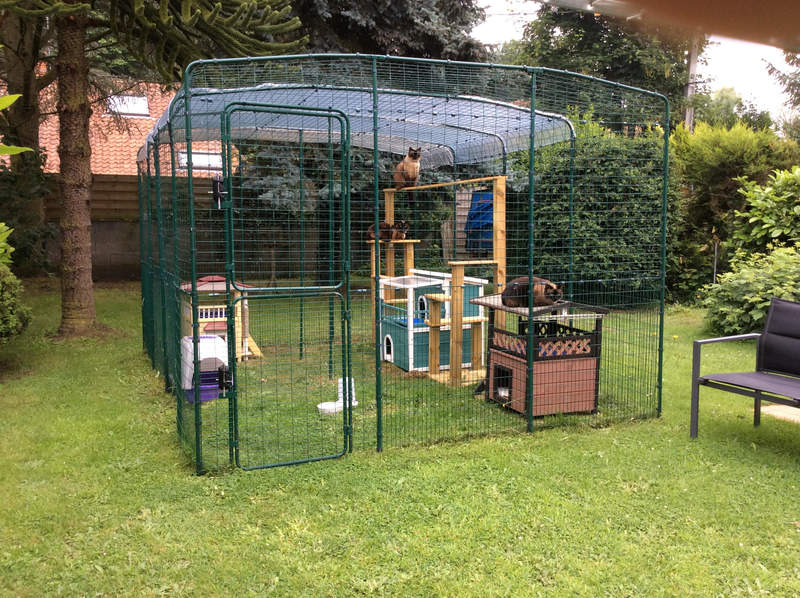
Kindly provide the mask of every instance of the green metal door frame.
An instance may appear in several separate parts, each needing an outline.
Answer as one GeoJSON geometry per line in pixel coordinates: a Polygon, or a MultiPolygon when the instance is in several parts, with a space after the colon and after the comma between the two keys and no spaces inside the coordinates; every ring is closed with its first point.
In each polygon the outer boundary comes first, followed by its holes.
{"type": "MultiPolygon", "coordinates": [[[[347,115],[340,110],[311,108],[244,102],[237,102],[226,105],[221,117],[223,180],[227,197],[223,203],[225,217],[227,332],[229,339],[235,339],[235,303],[246,300],[254,301],[284,298],[298,299],[328,296],[330,308],[331,352],[333,329],[333,304],[338,298],[342,306],[341,332],[342,338],[342,375],[345,400],[343,411],[343,449],[333,454],[313,456],[295,460],[251,465],[241,463],[240,454],[238,416],[236,342],[228,342],[228,357],[231,385],[224,395],[229,401],[230,441],[233,462],[242,469],[260,469],[337,458],[352,450],[352,399],[354,392],[350,387],[352,376],[351,348],[350,269],[350,125],[347,115]],[[342,255],[340,277],[336,279],[331,268],[327,285],[267,287],[250,285],[244,286],[236,280],[232,157],[233,153],[232,118],[238,112],[262,113],[323,118],[328,120],[329,144],[334,122],[338,124],[340,145],[340,192],[342,200],[342,255]]],[[[332,144],[329,153],[329,166],[333,165],[332,144]]],[[[302,156],[302,128],[299,129],[300,151],[302,156]]],[[[329,167],[328,174],[332,177],[333,169],[329,167]]]]}

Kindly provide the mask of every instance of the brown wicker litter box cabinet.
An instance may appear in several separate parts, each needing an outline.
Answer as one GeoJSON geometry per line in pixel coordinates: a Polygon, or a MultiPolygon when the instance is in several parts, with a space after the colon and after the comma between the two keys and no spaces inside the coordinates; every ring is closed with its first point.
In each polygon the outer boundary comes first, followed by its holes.
{"type": "MultiPolygon", "coordinates": [[[[533,355],[533,417],[566,413],[597,412],[603,316],[608,313],[607,309],[562,300],[551,306],[533,308],[532,319],[536,350],[533,355]]],[[[528,309],[508,307],[502,304],[500,293],[474,299],[473,303],[489,308],[489,320],[486,398],[521,414],[526,414],[527,353],[528,349],[528,309]],[[516,318],[496,317],[495,311],[516,314],[516,318]],[[516,332],[506,329],[516,322],[516,332]]]]}

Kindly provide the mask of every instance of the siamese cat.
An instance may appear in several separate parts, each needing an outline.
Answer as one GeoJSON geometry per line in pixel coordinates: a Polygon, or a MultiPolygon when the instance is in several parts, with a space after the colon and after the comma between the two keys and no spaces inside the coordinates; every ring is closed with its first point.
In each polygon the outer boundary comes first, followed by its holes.
{"type": "Polygon", "coordinates": [[[407,154],[396,166],[394,172],[394,179],[395,188],[399,189],[405,187],[416,186],[419,178],[421,151],[421,147],[415,148],[410,147],[407,154]]]}
{"type": "MultiPolygon", "coordinates": [[[[406,238],[406,235],[410,227],[407,221],[400,220],[392,224],[390,224],[384,221],[379,223],[379,237],[381,241],[394,240],[402,240],[406,238]]],[[[375,239],[374,225],[370,225],[367,231],[368,238],[371,240],[375,239]]]]}
{"type": "Polygon", "coordinates": [[[532,286],[534,299],[533,304],[537,307],[552,305],[563,298],[563,293],[561,287],[546,279],[537,277],[533,277],[533,284],[531,285],[527,276],[516,278],[509,282],[501,295],[502,304],[509,307],[528,307],[528,297],[532,286]]]}

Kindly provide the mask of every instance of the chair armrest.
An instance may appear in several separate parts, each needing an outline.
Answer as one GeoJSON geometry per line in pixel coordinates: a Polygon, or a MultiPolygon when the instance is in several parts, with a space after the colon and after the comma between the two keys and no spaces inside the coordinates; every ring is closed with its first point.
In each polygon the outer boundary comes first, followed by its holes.
{"type": "Polygon", "coordinates": [[[761,333],[749,333],[745,334],[722,337],[695,340],[693,344],[692,375],[692,382],[695,383],[700,376],[700,367],[701,351],[702,345],[707,344],[721,342],[754,339],[761,337],[761,333]]]}
{"type": "Polygon", "coordinates": [[[695,340],[694,342],[695,346],[705,344],[720,342],[740,340],[745,340],[757,338],[761,336],[761,333],[749,333],[745,334],[731,336],[695,340]]]}

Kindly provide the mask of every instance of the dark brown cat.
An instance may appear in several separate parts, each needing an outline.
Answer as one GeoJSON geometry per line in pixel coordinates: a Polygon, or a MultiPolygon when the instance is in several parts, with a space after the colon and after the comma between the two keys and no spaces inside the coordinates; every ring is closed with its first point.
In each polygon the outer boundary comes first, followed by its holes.
{"type": "MultiPolygon", "coordinates": [[[[408,222],[400,220],[392,224],[384,221],[379,223],[379,232],[380,240],[384,241],[391,240],[404,240],[409,229],[408,222]]],[[[374,225],[371,225],[367,230],[368,237],[371,241],[375,239],[374,225]]]]}
{"type": "Polygon", "coordinates": [[[394,180],[395,188],[399,189],[405,187],[416,186],[419,178],[421,151],[421,147],[415,148],[410,147],[407,154],[396,166],[394,172],[394,180]]]}
{"type": "Polygon", "coordinates": [[[532,285],[534,300],[533,303],[536,307],[552,305],[557,301],[563,299],[563,293],[561,288],[554,283],[546,279],[537,277],[533,277],[533,285],[529,284],[529,278],[526,276],[515,278],[509,282],[501,295],[503,305],[510,307],[527,307],[530,289],[532,285]]]}

